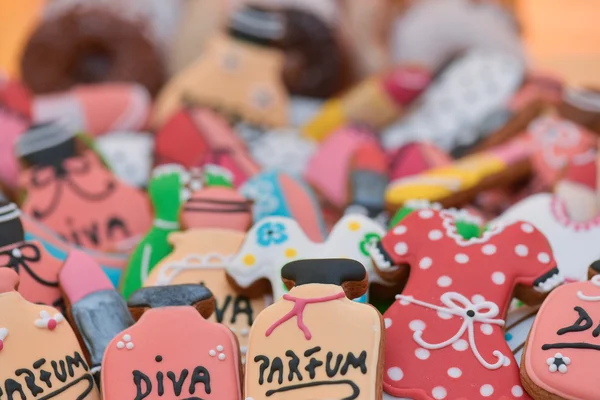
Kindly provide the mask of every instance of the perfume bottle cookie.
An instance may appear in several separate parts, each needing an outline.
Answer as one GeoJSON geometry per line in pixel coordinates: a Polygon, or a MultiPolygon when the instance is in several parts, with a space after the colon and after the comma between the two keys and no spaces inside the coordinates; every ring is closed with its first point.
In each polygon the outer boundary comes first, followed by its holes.
{"type": "Polygon", "coordinates": [[[465,239],[457,233],[455,219],[466,211],[440,210],[425,208],[411,213],[402,219],[371,251],[377,269],[388,279],[401,275],[402,271],[411,268],[408,282],[396,301],[384,315],[386,323],[386,354],[384,384],[384,391],[393,396],[417,399],[472,398],[488,397],[499,398],[521,398],[524,394],[519,377],[519,369],[504,338],[505,317],[513,294],[532,304],[541,301],[545,295],[562,281],[552,255],[551,247],[541,233],[528,223],[518,222],[508,226],[491,225],[481,236],[465,239]],[[427,368],[429,374],[421,374],[421,368],[427,368]]]}
{"type": "Polygon", "coordinates": [[[245,374],[245,397],[257,400],[276,399],[296,400],[313,399],[371,399],[378,400],[382,399],[383,335],[383,320],[378,311],[370,305],[360,304],[350,300],[365,294],[367,287],[367,274],[362,264],[354,260],[340,259],[311,259],[294,261],[283,267],[281,277],[290,291],[259,315],[251,331],[245,374]]]}
{"type": "Polygon", "coordinates": [[[192,229],[182,232],[173,233],[169,235],[169,242],[173,247],[173,251],[158,263],[144,283],[144,286],[159,286],[185,284],[201,284],[207,287],[213,294],[215,305],[215,311],[208,320],[224,324],[235,334],[239,343],[243,362],[247,351],[249,331],[254,321],[262,310],[272,302],[270,291],[261,296],[250,298],[237,293],[231,286],[227,277],[226,268],[239,249],[245,236],[243,232],[223,229],[207,228],[205,229],[192,229]]]}
{"type": "Polygon", "coordinates": [[[43,398],[59,400],[100,400],[100,396],[82,350],[74,333],[62,314],[52,307],[27,302],[16,290],[19,280],[15,272],[5,268],[0,268],[0,396],[10,399],[38,399],[43,398]]]}
{"type": "Polygon", "coordinates": [[[214,303],[211,292],[204,286],[196,284],[143,288],[133,294],[127,303],[137,321],[134,325],[118,334],[108,346],[103,359],[102,380],[103,398],[107,400],[157,398],[155,397],[218,400],[242,400],[241,367],[238,346],[234,335],[226,326],[205,320],[214,311],[214,303]]]}
{"type": "Polygon", "coordinates": [[[83,149],[73,132],[60,123],[50,123],[31,127],[29,131],[20,137],[16,146],[24,167],[22,174],[22,188],[25,193],[25,198],[21,206],[22,211],[30,215],[54,230],[68,242],[91,249],[113,251],[122,243],[144,233],[151,224],[150,204],[146,194],[121,182],[105,167],[101,161],[91,150],[83,149]]]}

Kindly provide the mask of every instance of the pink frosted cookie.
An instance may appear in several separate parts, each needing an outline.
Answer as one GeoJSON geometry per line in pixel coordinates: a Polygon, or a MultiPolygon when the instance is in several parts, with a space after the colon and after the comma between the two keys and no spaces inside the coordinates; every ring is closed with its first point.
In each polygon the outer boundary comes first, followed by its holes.
{"type": "Polygon", "coordinates": [[[19,169],[17,156],[14,151],[15,143],[19,136],[27,130],[28,125],[28,121],[17,115],[0,107],[0,184],[8,189],[13,190],[17,188],[19,176],[18,173],[19,169]]]}
{"type": "Polygon", "coordinates": [[[589,400],[598,398],[595,368],[598,363],[598,351],[600,347],[598,320],[600,313],[600,276],[594,276],[591,281],[571,283],[553,291],[544,302],[532,327],[524,352],[521,373],[522,382],[528,393],[536,400],[548,399],[589,400]]]}
{"type": "Polygon", "coordinates": [[[102,381],[103,399],[110,400],[156,398],[162,396],[172,399],[241,400],[241,371],[239,351],[235,337],[231,331],[223,325],[207,321],[214,308],[214,303],[211,292],[204,286],[195,284],[140,289],[131,296],[128,303],[134,317],[144,313],[134,325],[118,334],[108,346],[103,358],[102,381]]]}
{"type": "Polygon", "coordinates": [[[518,284],[522,288],[517,293],[533,303],[561,282],[548,242],[531,224],[518,223],[508,226],[492,225],[481,236],[465,240],[457,232],[455,222],[458,217],[466,218],[465,211],[425,209],[411,212],[370,250],[377,267],[384,277],[396,276],[409,265],[410,271],[408,282],[396,301],[384,315],[387,335],[384,383],[384,390],[390,395],[421,400],[494,398],[499,399],[523,398],[524,394],[520,384],[518,367],[504,338],[504,321],[509,303],[518,284]]]}

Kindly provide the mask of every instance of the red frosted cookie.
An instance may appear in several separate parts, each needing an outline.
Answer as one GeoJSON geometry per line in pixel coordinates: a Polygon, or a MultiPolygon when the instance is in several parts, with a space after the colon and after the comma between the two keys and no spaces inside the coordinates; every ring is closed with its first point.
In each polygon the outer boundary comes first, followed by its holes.
{"type": "Polygon", "coordinates": [[[312,259],[294,261],[283,267],[282,276],[284,282],[290,291],[257,317],[251,331],[246,365],[245,384],[245,400],[283,399],[287,400],[326,399],[359,399],[380,400],[382,396],[383,336],[383,322],[380,313],[370,305],[360,304],[351,300],[364,294],[367,288],[367,272],[360,262],[347,259],[312,259]]]}
{"type": "Polygon", "coordinates": [[[59,123],[33,126],[17,143],[17,150],[25,166],[22,176],[22,188],[27,193],[21,209],[54,230],[67,241],[83,247],[100,250],[114,250],[122,243],[147,231],[151,224],[150,204],[146,194],[121,182],[108,170],[91,150],[78,151],[79,143],[72,133],[59,123]]]}
{"type": "Polygon", "coordinates": [[[532,303],[561,282],[548,242],[531,224],[519,222],[508,226],[492,225],[481,236],[465,240],[458,234],[455,222],[457,218],[469,218],[465,211],[424,209],[410,213],[370,251],[383,277],[397,276],[407,263],[411,267],[408,282],[398,299],[384,315],[387,336],[384,384],[384,390],[394,396],[423,400],[492,398],[497,399],[526,398],[520,383],[518,367],[504,338],[504,320],[515,288],[519,285],[516,295],[532,303]]]}
{"type": "Polygon", "coordinates": [[[211,292],[203,285],[177,285],[140,289],[131,296],[128,304],[134,315],[144,312],[134,325],[120,333],[108,346],[103,359],[102,380],[102,391],[104,400],[143,399],[153,399],[161,397],[169,399],[241,400],[241,372],[238,346],[234,335],[226,326],[205,320],[215,307],[211,292]]]}
{"type": "Polygon", "coordinates": [[[559,288],[552,292],[544,302],[532,327],[523,355],[521,374],[523,384],[529,394],[535,399],[545,400],[549,399],[590,400],[598,398],[598,389],[596,367],[598,363],[600,346],[598,320],[600,313],[600,276],[594,276],[591,281],[572,283],[559,288]]]}

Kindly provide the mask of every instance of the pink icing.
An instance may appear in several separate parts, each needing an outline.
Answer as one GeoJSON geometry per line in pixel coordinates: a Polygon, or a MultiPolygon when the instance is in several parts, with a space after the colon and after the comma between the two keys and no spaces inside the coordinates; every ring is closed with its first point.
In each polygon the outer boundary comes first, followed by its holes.
{"type": "Polygon", "coordinates": [[[325,239],[321,230],[318,205],[294,179],[282,173],[279,177],[280,183],[286,197],[289,201],[288,206],[290,208],[291,214],[297,221],[310,239],[316,242],[321,242],[325,239]]]}
{"type": "Polygon", "coordinates": [[[506,163],[507,164],[518,162],[530,157],[533,151],[532,146],[528,144],[528,141],[520,138],[490,150],[490,153],[506,163]]]}
{"type": "Polygon", "coordinates": [[[0,268],[0,294],[9,292],[14,291],[17,287],[19,283],[19,277],[15,271],[11,269],[7,268],[0,268]]]}
{"type": "Polygon", "coordinates": [[[23,119],[0,108],[0,182],[12,189],[16,188],[18,184],[18,165],[17,158],[14,152],[14,147],[16,139],[27,129],[27,122],[23,119]]]}
{"type": "Polygon", "coordinates": [[[67,258],[59,275],[60,284],[65,294],[73,305],[89,294],[97,291],[114,289],[114,287],[109,279],[96,262],[90,255],[78,250],[71,250],[67,258]]]}

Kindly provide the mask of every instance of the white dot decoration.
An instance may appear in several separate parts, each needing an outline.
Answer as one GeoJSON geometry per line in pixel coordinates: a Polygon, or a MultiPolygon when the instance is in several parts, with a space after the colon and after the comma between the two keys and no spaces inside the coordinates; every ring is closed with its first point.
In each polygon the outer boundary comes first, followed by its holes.
{"type": "Polygon", "coordinates": [[[226,359],[226,355],[222,353],[220,355],[219,353],[218,359],[222,361],[226,359]]]}
{"type": "Polygon", "coordinates": [[[449,313],[444,311],[437,311],[437,313],[438,317],[442,319],[447,320],[452,318],[452,314],[449,313]]]}
{"type": "Polygon", "coordinates": [[[430,357],[430,353],[427,349],[421,348],[419,348],[415,350],[415,355],[418,359],[423,360],[425,360],[429,358],[430,357]]]}
{"type": "Polygon", "coordinates": [[[437,281],[437,285],[440,287],[447,287],[451,285],[452,283],[452,279],[448,276],[444,275],[444,276],[439,277],[437,281]]]}
{"type": "Polygon", "coordinates": [[[407,227],[403,225],[399,225],[395,227],[392,232],[396,235],[402,235],[406,233],[407,231],[407,227]]]}
{"type": "Polygon", "coordinates": [[[117,344],[117,348],[119,349],[123,349],[125,346],[124,342],[120,341],[117,344]]]}
{"type": "Polygon", "coordinates": [[[522,244],[520,244],[515,247],[515,252],[518,256],[522,257],[526,257],[528,255],[529,251],[528,247],[522,244]]]}
{"type": "Polygon", "coordinates": [[[457,253],[454,258],[457,263],[462,264],[466,264],[469,260],[469,256],[463,253],[457,253]]]}
{"type": "Polygon", "coordinates": [[[217,351],[222,352],[224,349],[225,348],[221,345],[219,345],[216,347],[217,351]]]}
{"type": "Polygon", "coordinates": [[[481,332],[485,335],[491,335],[493,332],[493,327],[489,324],[488,324],[485,323],[480,325],[481,332]]]}
{"type": "Polygon", "coordinates": [[[522,231],[526,233],[532,233],[534,230],[534,228],[531,224],[525,223],[521,225],[521,227],[522,231]]]}
{"type": "Polygon", "coordinates": [[[480,394],[484,397],[488,397],[490,396],[494,393],[494,389],[492,385],[488,384],[484,384],[486,385],[481,386],[480,390],[480,394]]]}
{"type": "Polygon", "coordinates": [[[413,331],[422,331],[426,328],[426,324],[423,321],[419,320],[412,320],[409,324],[409,328],[413,331]]]}
{"type": "Polygon", "coordinates": [[[392,367],[388,369],[387,374],[390,379],[394,381],[398,381],[402,380],[404,375],[402,369],[398,367],[392,367]]]}
{"type": "Polygon", "coordinates": [[[492,255],[496,253],[497,249],[495,245],[491,244],[487,244],[483,246],[481,250],[484,255],[492,255]]]}
{"type": "Polygon", "coordinates": [[[420,210],[418,214],[420,218],[424,219],[428,219],[432,217],[433,217],[434,213],[432,210],[428,209],[420,210]]]}
{"type": "Polygon", "coordinates": [[[448,369],[447,373],[451,378],[455,378],[455,379],[459,378],[462,374],[462,372],[460,368],[454,367],[449,369],[448,369]]]}
{"type": "Polygon", "coordinates": [[[547,253],[543,252],[542,252],[538,254],[538,258],[537,256],[539,262],[546,264],[550,262],[550,257],[547,253]]]}
{"type": "Polygon", "coordinates": [[[214,349],[210,349],[212,350],[209,350],[209,354],[211,357],[215,357],[217,353],[216,352],[214,349]]]}
{"type": "Polygon", "coordinates": [[[497,271],[498,272],[494,272],[491,277],[493,283],[497,285],[501,285],[505,283],[506,279],[505,274],[501,272],[497,271]]]}
{"type": "Polygon", "coordinates": [[[452,347],[457,351],[464,351],[468,349],[468,345],[467,341],[463,339],[460,339],[458,340],[452,344],[452,347]]]}
{"type": "Polygon", "coordinates": [[[447,392],[445,388],[441,386],[438,386],[434,388],[433,387],[432,394],[435,400],[442,400],[446,398],[447,394],[447,392]]]}
{"type": "Polygon", "coordinates": [[[131,336],[129,334],[125,334],[123,337],[123,340],[128,342],[131,341],[131,336]]]}
{"type": "Polygon", "coordinates": [[[126,345],[126,347],[129,351],[130,350],[134,348],[134,343],[130,342],[129,341],[126,345]]]}
{"type": "Polygon", "coordinates": [[[392,319],[388,318],[386,318],[384,319],[385,327],[386,329],[390,327],[391,325],[392,327],[392,319]]]}
{"type": "Polygon", "coordinates": [[[479,294],[477,294],[472,296],[471,300],[473,303],[474,304],[478,304],[484,302],[485,300],[484,296],[479,294]]]}
{"type": "Polygon", "coordinates": [[[443,237],[443,233],[439,230],[436,229],[429,232],[428,236],[430,240],[435,241],[439,240],[443,237]]]}
{"type": "Polygon", "coordinates": [[[425,270],[431,267],[432,265],[432,259],[429,257],[425,257],[421,259],[419,263],[419,268],[425,270]]]}
{"type": "Polygon", "coordinates": [[[399,255],[406,255],[408,251],[408,247],[406,243],[404,242],[398,242],[394,247],[394,251],[399,255]]]}
{"type": "Polygon", "coordinates": [[[512,387],[511,392],[513,396],[518,397],[522,397],[524,393],[522,387],[518,385],[516,385],[512,387]]]}

